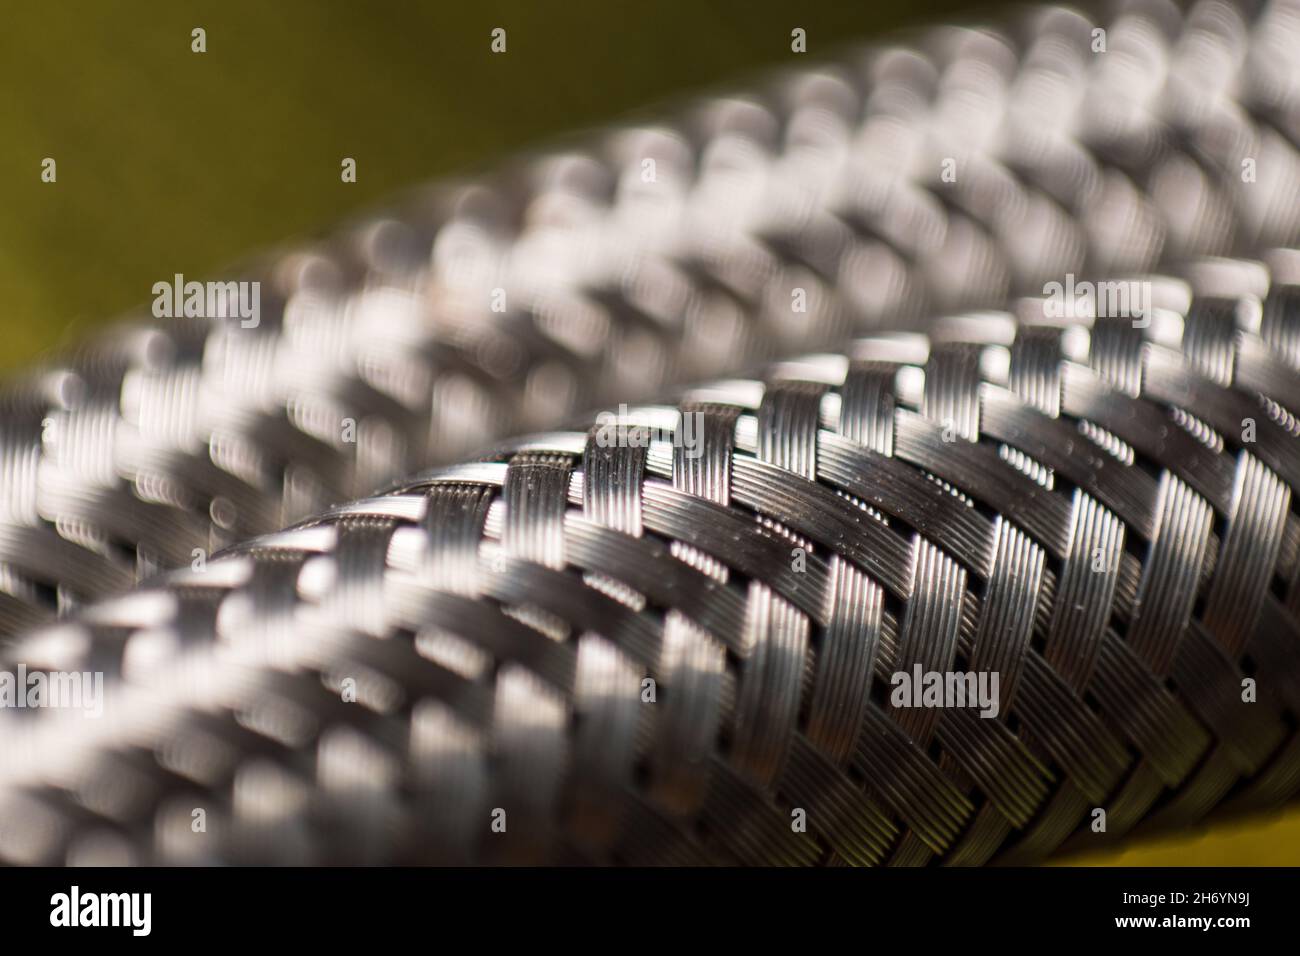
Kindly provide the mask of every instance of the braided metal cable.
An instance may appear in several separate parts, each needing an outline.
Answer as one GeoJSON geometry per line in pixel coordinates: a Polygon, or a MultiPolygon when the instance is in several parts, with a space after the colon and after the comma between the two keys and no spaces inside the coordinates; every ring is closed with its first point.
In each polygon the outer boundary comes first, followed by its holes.
{"type": "Polygon", "coordinates": [[[577,147],[525,158],[475,183],[441,186],[329,239],[252,265],[236,277],[261,283],[261,312],[255,328],[228,314],[131,323],[0,393],[0,634],[10,634],[142,579],[369,491],[413,469],[459,458],[497,436],[553,426],[580,408],[652,396],[668,385],[723,374],[799,348],[838,344],[870,328],[920,324],[929,314],[1001,305],[1009,291],[1031,291],[1066,274],[1118,273],[1207,254],[1243,254],[1296,241],[1298,223],[1297,5],[1285,0],[1257,14],[1214,1],[1185,14],[1159,0],[1137,0],[1104,21],[1108,46],[1099,53],[1093,21],[1064,9],[1032,10],[1000,29],[944,27],[902,46],[855,52],[813,69],[789,72],[749,91],[702,100],[674,122],[621,126],[577,147]],[[1243,157],[1258,165],[1255,179],[1243,182],[1243,157]]]}
{"type": "Polygon", "coordinates": [[[439,469],[158,581],[25,637],[16,654],[30,667],[106,670],[112,689],[98,721],[73,712],[6,713],[0,777],[0,856],[19,862],[504,862],[966,864],[1028,861],[1142,826],[1185,827],[1214,810],[1274,807],[1300,790],[1300,524],[1295,493],[1300,487],[1300,253],[1278,252],[1272,265],[1216,259],[1189,270],[1187,280],[1148,276],[1156,307],[1142,315],[1053,320],[1046,300],[1019,300],[1012,311],[955,316],[930,331],[863,338],[846,351],[773,364],[760,376],[688,389],[675,405],[624,407],[577,428],[511,441],[483,460],[439,469]],[[998,673],[997,713],[965,706],[909,707],[892,698],[897,673],[998,673]]]}

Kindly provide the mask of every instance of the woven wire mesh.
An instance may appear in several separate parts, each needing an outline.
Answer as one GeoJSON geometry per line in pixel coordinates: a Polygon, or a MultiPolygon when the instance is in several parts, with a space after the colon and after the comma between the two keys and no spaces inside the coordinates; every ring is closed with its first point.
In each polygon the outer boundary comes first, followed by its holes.
{"type": "Polygon", "coordinates": [[[275,523],[521,424],[549,425],[603,395],[617,398],[883,323],[918,326],[931,313],[999,303],[1007,312],[971,314],[685,392],[674,405],[637,407],[519,441],[252,542],[13,641],[8,658],[35,668],[104,670],[111,684],[104,715],[5,713],[0,854],[15,861],[984,863],[1032,861],[1090,837],[1094,810],[1105,809],[1110,840],[1141,826],[1186,826],[1213,810],[1276,806],[1300,788],[1297,639],[1296,413],[1300,411],[1296,254],[1278,250],[1263,264],[1197,256],[1261,251],[1295,236],[1294,63],[1276,59],[1278,37],[1297,36],[1296,8],[1278,4],[1250,31],[1232,7],[1206,3],[1189,15],[1143,3],[1109,24],[1109,52],[1094,58],[1088,21],[1060,10],[1038,11],[1020,36],[944,28],[918,44],[778,81],[769,99],[713,101],[680,136],[623,131],[625,166],[566,157],[529,166],[548,170],[481,273],[484,224],[453,217],[363,228],[363,263],[289,257],[299,285],[260,331],[220,323],[135,330],[73,368],[49,371],[14,401],[57,432],[14,453],[6,559],[14,623],[34,617],[40,582],[55,580],[64,603],[118,587],[136,571],[275,523]],[[1072,272],[1148,270],[1160,260],[1187,260],[1173,278],[1140,272],[1152,313],[1044,322],[1044,303],[1007,296],[1072,272]],[[640,245],[568,274],[619,221],[647,142],[679,149],[692,174],[661,229],[632,229],[640,245]],[[999,673],[1000,713],[892,705],[892,676],[913,671],[999,673]],[[475,277],[457,289],[437,251],[470,233],[475,277]],[[326,438],[344,410],[374,430],[353,449],[326,438]],[[505,319],[485,314],[482,294],[500,286],[528,305],[505,319]],[[319,293],[317,271],[352,275],[344,292],[319,293]],[[1244,153],[1271,158],[1253,183],[1240,177],[1244,153]],[[790,309],[791,288],[813,292],[807,314],[790,309]]]}
{"type": "Polygon", "coordinates": [[[624,125],[552,153],[525,157],[473,182],[441,184],[324,239],[222,277],[261,283],[261,314],[255,329],[227,314],[132,322],[5,389],[0,398],[0,633],[12,633],[140,579],[365,493],[419,467],[455,460],[499,436],[553,426],[575,412],[611,401],[649,399],[668,386],[727,373],[791,351],[833,345],[875,326],[921,325],[929,315],[1002,304],[1009,292],[1035,290],[1067,273],[1112,274],[1204,254],[1243,253],[1293,241],[1297,231],[1296,6],[1281,2],[1258,16],[1209,2],[1185,16],[1168,4],[1141,1],[1105,20],[1105,53],[1090,19],[1062,9],[1028,11],[999,29],[940,27],[906,44],[865,50],[693,104],[672,121],[624,125]],[[1252,182],[1242,181],[1243,156],[1258,166],[1252,182]]]}
{"type": "Polygon", "coordinates": [[[1070,323],[1016,322],[1009,313],[941,323],[930,333],[861,340],[845,353],[777,363],[761,377],[690,389],[675,406],[633,406],[579,429],[515,440],[484,460],[445,468],[270,536],[30,636],[18,649],[29,666],[105,669],[114,688],[101,720],[70,713],[7,722],[3,852],[20,859],[92,855],[170,862],[298,862],[977,863],[1037,860],[1070,839],[1089,841],[1094,809],[1105,809],[1109,840],[1137,826],[1187,826],[1223,803],[1236,810],[1278,805],[1300,788],[1297,594],[1300,377],[1286,346],[1300,321],[1300,286],[1272,282],[1262,313],[1242,297],[1194,296],[1140,330],[1129,317],[1070,323]],[[999,712],[990,720],[969,707],[896,707],[894,673],[999,673],[999,712]]]}

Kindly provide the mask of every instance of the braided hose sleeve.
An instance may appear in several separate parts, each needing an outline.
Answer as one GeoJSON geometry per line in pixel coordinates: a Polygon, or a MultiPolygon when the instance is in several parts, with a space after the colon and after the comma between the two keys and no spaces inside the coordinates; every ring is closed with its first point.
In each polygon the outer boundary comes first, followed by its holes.
{"type": "Polygon", "coordinates": [[[877,327],[922,327],[928,316],[990,307],[1064,277],[1150,271],[1206,255],[1250,256],[1300,240],[1300,63],[1300,3],[1280,0],[1261,10],[1208,1],[1185,13],[1159,0],[1134,0],[1104,19],[1052,7],[1023,12],[998,28],[939,27],[902,44],[862,50],[693,104],[673,120],[608,128],[578,145],[522,158],[472,182],[440,184],[331,236],[220,277],[258,288],[258,313],[247,317],[226,297],[195,302],[177,279],[178,319],[135,318],[66,358],[0,390],[0,637],[12,635],[166,569],[189,564],[434,464],[455,461],[501,436],[554,427],[578,411],[726,374],[793,351],[836,346],[877,327]]]}
{"type": "Polygon", "coordinates": [[[970,314],[767,367],[760,376],[689,388],[672,405],[620,406],[566,429],[511,441],[480,460],[438,469],[159,579],[22,638],[12,656],[41,673],[105,672],[100,717],[70,709],[0,713],[0,857],[11,862],[280,863],[982,864],[1032,861],[1146,828],[1183,828],[1214,812],[1277,807],[1300,790],[1300,444],[1300,253],[1278,252],[1271,265],[1220,258],[1131,286],[1147,306],[1116,316],[1108,284],[1090,296],[1014,300],[1007,311],[970,314]]]}

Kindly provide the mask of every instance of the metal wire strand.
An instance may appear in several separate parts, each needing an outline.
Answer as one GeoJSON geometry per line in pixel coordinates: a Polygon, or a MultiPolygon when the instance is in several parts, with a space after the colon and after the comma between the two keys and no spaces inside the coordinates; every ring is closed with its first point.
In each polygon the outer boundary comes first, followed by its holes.
{"type": "Polygon", "coordinates": [[[0,857],[14,862],[317,863],[959,864],[1030,862],[1150,828],[1188,826],[1213,812],[1275,807],[1300,791],[1300,514],[1300,372],[1293,353],[1300,254],[1279,250],[1271,272],[1252,262],[1211,259],[1181,277],[1146,277],[1161,306],[1141,316],[1097,315],[1075,300],[1076,318],[1051,318],[1048,299],[1018,300],[1011,311],[958,315],[930,331],[859,339],[846,351],[775,363],[761,376],[687,389],[674,404],[625,407],[574,429],[510,441],[483,460],[437,469],[104,603],[23,637],[10,657],[34,669],[107,672],[104,713],[6,711],[0,719],[0,857]],[[909,707],[892,696],[900,672],[998,674],[996,714],[965,706],[909,707]]]}
{"type": "Polygon", "coordinates": [[[674,384],[727,374],[780,354],[836,344],[875,327],[919,326],[931,315],[1002,304],[1009,291],[1032,291],[1066,276],[1136,272],[1202,255],[1247,254],[1297,241],[1300,176],[1296,0],[1280,0],[1258,13],[1207,1],[1185,15],[1162,0],[1135,0],[1098,23],[1068,9],[1039,9],[999,29],[946,27],[693,104],[672,121],[611,128],[581,145],[523,158],[475,182],[439,185],[326,240],[273,256],[229,277],[262,283],[257,327],[226,314],[133,322],[0,393],[0,635],[12,634],[167,568],[199,563],[219,549],[295,521],[433,463],[453,461],[503,435],[556,426],[582,408],[648,398],[674,384]]]}

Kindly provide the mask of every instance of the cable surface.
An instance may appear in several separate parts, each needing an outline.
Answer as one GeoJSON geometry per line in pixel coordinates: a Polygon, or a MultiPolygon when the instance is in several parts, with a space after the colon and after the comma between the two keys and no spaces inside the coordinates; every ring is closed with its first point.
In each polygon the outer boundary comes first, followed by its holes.
{"type": "Polygon", "coordinates": [[[750,367],[768,357],[834,344],[874,327],[922,327],[928,316],[1002,304],[1009,292],[1035,291],[1068,275],[1120,274],[1207,254],[1245,254],[1296,241],[1298,216],[1297,5],[1277,2],[1261,12],[1210,1],[1185,15],[1170,4],[1143,0],[1098,21],[1058,7],[1027,11],[998,28],[939,27],[904,45],[868,49],[693,104],[675,120],[611,128],[574,147],[522,158],[474,182],[442,184],[329,237],[220,278],[260,283],[260,315],[244,321],[230,307],[188,318],[131,321],[0,394],[0,635],[14,633],[168,568],[181,566],[375,488],[417,468],[455,460],[499,436],[553,426],[582,408],[652,397],[666,387],[750,367]]]}
{"type": "Polygon", "coordinates": [[[1279,805],[1300,789],[1300,627],[1297,616],[1300,373],[1294,347],[1300,300],[1292,252],[1270,278],[1255,264],[1214,260],[1189,281],[1149,277],[1158,306],[1146,317],[1047,319],[1046,299],[938,323],[931,332],[860,339],[849,351],[777,363],[762,376],[689,389],[675,405],[623,407],[580,428],[512,441],[484,460],[443,468],[235,550],[30,635],[16,650],[29,668],[105,670],[110,688],[102,719],[56,711],[4,721],[0,852],[13,861],[123,859],[136,862],[505,862],[867,864],[1026,862],[1143,827],[1187,827],[1221,805],[1236,811],[1279,805]],[[964,704],[917,707],[894,697],[899,674],[997,673],[993,713],[964,704]]]}
{"type": "Polygon", "coordinates": [[[588,150],[529,160],[485,183],[452,189],[271,264],[257,328],[220,316],[136,325],[5,394],[0,604],[7,668],[105,674],[103,716],[5,708],[0,715],[0,857],[10,862],[311,863],[539,862],[966,865],[1033,861],[1145,827],[1184,827],[1214,812],[1277,806],[1300,789],[1296,413],[1300,415],[1300,268],[1296,257],[1298,8],[1134,3],[1107,21],[1104,53],[1088,19],[1057,8],[1034,12],[1004,31],[952,28],[777,80],[751,95],[710,99],[675,126],[619,129],[588,150]],[[681,393],[673,403],[573,413],[819,346],[835,348],[681,393]],[[556,427],[349,504],[326,508],[427,462],[454,460],[508,432],[556,427]],[[980,707],[924,702],[925,677],[997,675],[980,707]]]}

